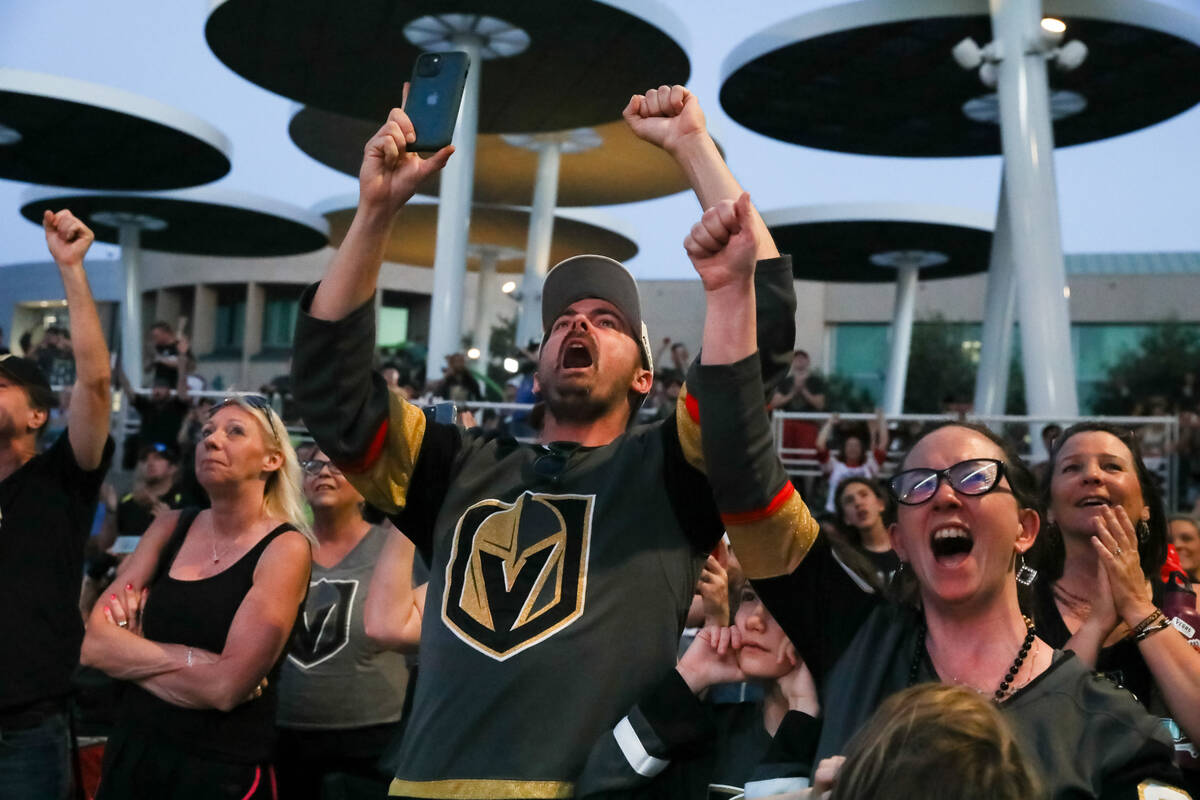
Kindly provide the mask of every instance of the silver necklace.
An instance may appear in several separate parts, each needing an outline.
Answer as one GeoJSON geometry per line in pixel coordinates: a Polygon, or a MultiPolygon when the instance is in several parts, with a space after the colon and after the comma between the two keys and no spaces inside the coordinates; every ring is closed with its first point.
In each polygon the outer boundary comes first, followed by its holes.
{"type": "Polygon", "coordinates": [[[217,536],[215,529],[210,523],[212,554],[212,562],[215,564],[219,562],[221,558],[227,553],[232,546],[235,540],[226,542],[225,547],[218,553],[216,546],[217,536]]]}

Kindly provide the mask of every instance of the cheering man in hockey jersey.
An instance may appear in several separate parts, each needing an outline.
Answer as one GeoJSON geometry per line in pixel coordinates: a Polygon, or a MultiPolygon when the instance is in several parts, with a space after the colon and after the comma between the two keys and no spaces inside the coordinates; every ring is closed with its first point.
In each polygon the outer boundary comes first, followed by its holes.
{"type": "MultiPolygon", "coordinates": [[[[770,511],[775,524],[758,541],[786,563],[801,557],[817,529],[786,477],[743,503],[744,513],[720,516],[702,470],[696,400],[682,391],[675,415],[657,424],[630,428],[631,418],[652,383],[651,353],[634,280],[618,262],[598,256],[570,258],[548,273],[542,296],[543,339],[535,381],[547,408],[539,445],[434,423],[370,371],[375,339],[372,299],[391,222],[424,177],[446,164],[450,147],[424,160],[405,150],[414,130],[399,108],[365,148],[356,218],[322,282],[305,294],[297,327],[293,387],[302,414],[315,439],[370,503],[386,511],[430,563],[431,577],[421,639],[421,674],[390,794],[410,798],[569,798],[592,745],[673,665],[678,636],[701,566],[726,527],[752,527],[770,511]]],[[[705,286],[706,334],[695,381],[758,385],[760,361],[786,369],[794,337],[791,263],[777,254],[765,226],[728,170],[708,134],[697,101],[683,87],[664,87],[632,98],[624,114],[635,134],[673,154],[706,211],[684,244],[705,286]],[[756,297],[762,335],[755,352],[756,297]]],[[[751,443],[731,443],[736,461],[775,467],[768,434],[751,443]]],[[[756,399],[730,392],[729,415],[764,402],[760,387],[756,399]]]]}

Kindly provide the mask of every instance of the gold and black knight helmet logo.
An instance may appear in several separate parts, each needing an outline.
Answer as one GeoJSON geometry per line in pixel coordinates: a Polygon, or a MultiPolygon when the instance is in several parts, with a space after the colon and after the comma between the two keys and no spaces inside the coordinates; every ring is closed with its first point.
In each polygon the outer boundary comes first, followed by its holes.
{"type": "Polygon", "coordinates": [[[554,495],[525,492],[512,504],[489,499],[471,506],[458,520],[443,598],[443,620],[466,644],[501,661],[557,633],[583,614],[594,495],[554,495]]]}

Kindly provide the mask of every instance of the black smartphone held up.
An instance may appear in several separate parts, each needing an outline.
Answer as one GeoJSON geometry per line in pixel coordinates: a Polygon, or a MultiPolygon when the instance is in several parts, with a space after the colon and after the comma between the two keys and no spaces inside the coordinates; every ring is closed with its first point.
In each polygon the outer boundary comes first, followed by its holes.
{"type": "Polygon", "coordinates": [[[451,143],[470,63],[468,53],[461,51],[423,53],[418,57],[413,70],[405,110],[414,126],[416,141],[407,148],[417,152],[434,152],[451,143]]]}

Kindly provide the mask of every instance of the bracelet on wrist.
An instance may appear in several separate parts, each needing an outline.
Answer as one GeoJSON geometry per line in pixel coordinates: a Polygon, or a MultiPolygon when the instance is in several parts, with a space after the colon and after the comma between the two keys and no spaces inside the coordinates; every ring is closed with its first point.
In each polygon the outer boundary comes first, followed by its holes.
{"type": "Polygon", "coordinates": [[[1142,633],[1152,626],[1165,618],[1161,610],[1155,607],[1151,614],[1146,617],[1131,629],[1130,635],[1139,641],[1142,637],[1142,633]]]}
{"type": "Polygon", "coordinates": [[[1140,642],[1152,635],[1160,631],[1173,627],[1171,621],[1164,616],[1159,621],[1154,623],[1135,635],[1135,641],[1140,642]]]}

